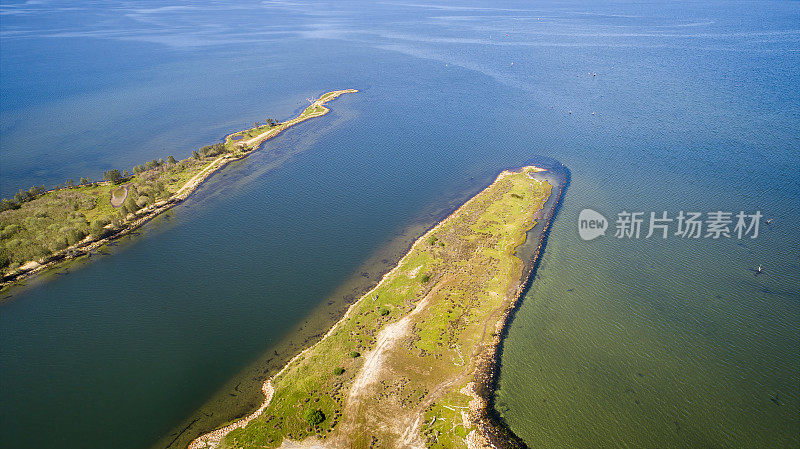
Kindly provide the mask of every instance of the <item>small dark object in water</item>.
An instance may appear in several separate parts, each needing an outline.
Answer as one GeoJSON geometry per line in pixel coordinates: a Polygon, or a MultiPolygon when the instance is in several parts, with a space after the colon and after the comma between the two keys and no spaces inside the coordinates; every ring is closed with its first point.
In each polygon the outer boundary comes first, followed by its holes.
{"type": "Polygon", "coordinates": [[[570,292],[574,291],[574,288],[572,288],[568,289],[565,291],[570,292]]]}
{"type": "Polygon", "coordinates": [[[770,398],[770,401],[774,403],[779,406],[781,406],[784,404],[780,401],[779,394],[780,393],[776,393],[775,395],[770,398]]]}

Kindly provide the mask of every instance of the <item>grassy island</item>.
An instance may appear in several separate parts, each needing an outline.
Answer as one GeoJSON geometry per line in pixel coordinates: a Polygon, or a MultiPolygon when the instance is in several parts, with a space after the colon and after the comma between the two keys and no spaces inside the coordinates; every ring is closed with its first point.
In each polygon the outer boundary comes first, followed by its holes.
{"type": "Polygon", "coordinates": [[[298,116],[283,123],[269,118],[264,125],[257,122],[253,128],[228,135],[223,142],[205,146],[193,152],[191,157],[179,161],[171,156],[133,167],[131,171],[108,170],[104,174],[104,181],[95,182],[83,177],[78,183],[70,179],[61,186],[49,190],[41,186],[17,193],[14,198],[0,200],[0,272],[3,287],[22,277],[64,260],[79,256],[95,249],[109,240],[124,235],[150,219],[182,201],[213,173],[232,161],[247,156],[264,142],[290,127],[306,120],[326,114],[329,110],[324,104],[343,94],[358,92],[354,89],[328,92],[312,103],[298,116]]]}
{"type": "Polygon", "coordinates": [[[461,448],[486,446],[488,436],[485,426],[488,405],[480,384],[490,370],[507,316],[519,297],[526,277],[523,262],[515,254],[551,194],[552,186],[529,175],[538,168],[528,166],[519,171],[505,171],[489,186],[417,240],[395,268],[385,275],[378,285],[361,297],[318,343],[299,354],[263,386],[266,398],[261,408],[249,416],[199,438],[190,445],[191,449],[211,447],[236,448],[292,447],[377,448],[408,447],[461,448]]]}

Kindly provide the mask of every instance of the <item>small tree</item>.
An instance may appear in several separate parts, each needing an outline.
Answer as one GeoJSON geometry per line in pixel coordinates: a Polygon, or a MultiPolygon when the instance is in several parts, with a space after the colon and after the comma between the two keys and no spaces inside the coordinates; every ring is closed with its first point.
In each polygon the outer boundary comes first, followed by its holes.
{"type": "Polygon", "coordinates": [[[345,371],[346,370],[342,367],[338,367],[334,369],[334,374],[339,375],[343,374],[345,371]]]}
{"type": "Polygon", "coordinates": [[[169,165],[174,164],[177,162],[173,155],[169,155],[166,161],[169,165]]]}
{"type": "Polygon", "coordinates": [[[200,159],[200,155],[198,151],[197,150],[193,150],[192,152],[192,156],[196,159],[200,159]]]}
{"type": "Polygon", "coordinates": [[[3,198],[0,202],[0,212],[7,210],[15,209],[19,208],[19,205],[14,201],[9,199],[3,198]]]}
{"type": "Polygon", "coordinates": [[[28,201],[32,198],[30,193],[28,191],[20,190],[15,194],[14,199],[16,203],[21,204],[28,201]]]}
{"type": "Polygon", "coordinates": [[[101,238],[105,236],[107,232],[104,221],[98,220],[94,220],[91,222],[90,229],[91,235],[95,238],[101,238]]]}
{"type": "Polygon", "coordinates": [[[318,410],[308,411],[305,417],[307,422],[310,426],[315,427],[322,423],[326,419],[325,414],[321,410],[317,409],[318,410]]]}
{"type": "Polygon", "coordinates": [[[81,177],[80,182],[81,185],[86,185],[90,183],[90,182],[89,178],[85,177],[81,177]]]}
{"type": "Polygon", "coordinates": [[[137,205],[136,200],[134,197],[133,193],[129,191],[129,193],[124,204],[126,208],[129,213],[134,213],[139,210],[139,206],[137,205]]]}
{"type": "Polygon", "coordinates": [[[104,180],[110,181],[114,184],[118,184],[122,181],[123,177],[122,173],[116,169],[104,171],[103,176],[104,180]]]}

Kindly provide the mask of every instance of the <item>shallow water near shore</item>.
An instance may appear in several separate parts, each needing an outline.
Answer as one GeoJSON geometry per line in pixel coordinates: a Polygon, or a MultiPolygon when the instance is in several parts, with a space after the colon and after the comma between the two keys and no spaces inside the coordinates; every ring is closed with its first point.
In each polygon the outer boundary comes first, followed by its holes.
{"type": "Polygon", "coordinates": [[[3,16],[0,99],[0,193],[5,196],[36,183],[56,183],[173,154],[177,157],[268,117],[286,119],[323,91],[356,87],[362,92],[333,101],[330,114],[298,125],[248,157],[218,172],[184,203],[100,255],[28,281],[0,306],[0,447],[120,448],[179,447],[178,433],[202,414],[243,414],[236,404],[256,403],[259,381],[307,340],[327,328],[339,312],[425,229],[492,181],[501,170],[522,165],[536,154],[559,160],[570,169],[572,179],[536,275],[512,323],[504,347],[496,407],[505,422],[532,447],[790,447],[798,445],[800,390],[800,197],[800,109],[797,42],[800,6],[792,2],[763,2],[746,11],[723,2],[639,6],[615,3],[458,2],[452,5],[328,2],[312,10],[286,3],[161,8],[100,3],[79,11],[37,12],[71,5],[56,2],[3,16]],[[621,211],[761,211],[775,223],[762,226],[758,239],[617,239],[610,235],[585,243],[577,234],[577,216],[586,207],[612,218],[621,211]],[[250,392],[235,390],[243,378],[250,378],[250,392]],[[54,54],[54,35],[67,44],[54,54]],[[761,263],[766,273],[756,277],[751,269],[761,263]],[[243,30],[242,21],[264,25],[243,30]]]}

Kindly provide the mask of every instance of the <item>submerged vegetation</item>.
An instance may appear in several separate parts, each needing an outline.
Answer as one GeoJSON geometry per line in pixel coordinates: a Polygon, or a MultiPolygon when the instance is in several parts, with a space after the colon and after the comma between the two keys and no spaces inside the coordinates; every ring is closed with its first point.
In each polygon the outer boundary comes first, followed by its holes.
{"type": "Polygon", "coordinates": [[[230,135],[222,142],[204,146],[192,152],[192,156],[179,161],[173,156],[134,166],[131,174],[127,170],[111,169],[103,172],[103,181],[93,182],[87,178],[81,178],[79,183],[70,180],[48,191],[44,186],[35,186],[27,190],[21,190],[12,198],[0,200],[0,271],[5,281],[48,262],[47,258],[57,253],[65,253],[138,225],[146,218],[158,213],[181,200],[209,175],[230,161],[244,156],[255,149],[265,140],[273,137],[285,129],[304,120],[328,113],[324,103],[344,93],[357,91],[353,89],[326,93],[294,119],[283,123],[268,118],[266,124],[230,135]]]}

